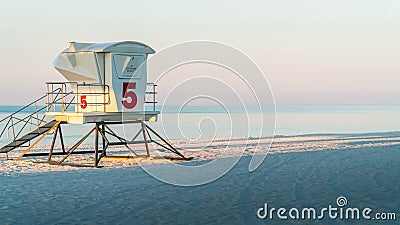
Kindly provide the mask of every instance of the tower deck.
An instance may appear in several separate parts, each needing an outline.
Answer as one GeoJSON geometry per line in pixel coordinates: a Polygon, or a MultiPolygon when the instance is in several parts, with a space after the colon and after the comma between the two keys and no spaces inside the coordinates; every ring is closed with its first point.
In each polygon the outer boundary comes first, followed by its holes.
{"type": "Polygon", "coordinates": [[[153,122],[157,121],[157,117],[160,112],[158,111],[145,111],[141,112],[46,112],[46,116],[54,116],[55,121],[58,121],[70,124],[77,124],[96,123],[109,122],[116,123],[126,121],[146,121],[153,122]]]}

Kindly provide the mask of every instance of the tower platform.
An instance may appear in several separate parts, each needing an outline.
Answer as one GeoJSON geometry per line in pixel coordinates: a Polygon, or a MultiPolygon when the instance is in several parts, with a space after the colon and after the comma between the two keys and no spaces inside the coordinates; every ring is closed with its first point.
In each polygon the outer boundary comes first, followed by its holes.
{"type": "Polygon", "coordinates": [[[55,120],[65,123],[72,124],[102,123],[106,122],[117,123],[123,123],[123,121],[146,121],[153,122],[157,121],[158,114],[161,113],[158,111],[145,111],[141,112],[46,112],[46,116],[53,116],[55,120]]]}

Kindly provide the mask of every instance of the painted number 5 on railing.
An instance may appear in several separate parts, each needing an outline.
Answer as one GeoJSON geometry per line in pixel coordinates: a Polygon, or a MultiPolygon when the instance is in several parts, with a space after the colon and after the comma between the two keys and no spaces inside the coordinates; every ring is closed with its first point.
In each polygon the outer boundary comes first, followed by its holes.
{"type": "Polygon", "coordinates": [[[87,104],[86,95],[81,95],[80,98],[80,107],[83,109],[87,108],[87,104]]]}
{"type": "Polygon", "coordinates": [[[134,82],[125,82],[123,83],[122,96],[122,103],[125,108],[130,109],[134,108],[136,106],[137,102],[137,96],[135,92],[133,90],[137,89],[136,88],[136,83],[134,82]]]}

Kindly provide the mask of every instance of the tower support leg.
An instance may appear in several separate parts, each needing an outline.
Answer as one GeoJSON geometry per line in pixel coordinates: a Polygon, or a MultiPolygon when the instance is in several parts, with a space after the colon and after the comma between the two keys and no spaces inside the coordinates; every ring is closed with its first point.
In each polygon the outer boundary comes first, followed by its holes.
{"type": "Polygon", "coordinates": [[[143,136],[145,143],[144,143],[145,145],[147,157],[151,156],[150,155],[149,148],[147,140],[148,140],[147,135],[147,134],[144,122],[141,122],[141,124],[143,136]]]}
{"type": "Polygon", "coordinates": [[[103,124],[102,123],[100,131],[102,136],[102,146],[103,150],[102,155],[105,156],[106,156],[106,139],[104,131],[105,129],[105,125],[103,124]]]}
{"type": "Polygon", "coordinates": [[[94,166],[97,167],[98,167],[99,160],[98,157],[98,143],[99,139],[98,141],[99,128],[99,124],[96,123],[95,128],[95,141],[94,145],[95,143],[94,156],[94,166]]]}
{"type": "Polygon", "coordinates": [[[53,152],[54,148],[57,137],[58,131],[60,127],[60,125],[59,123],[55,129],[53,136],[52,141],[50,148],[49,154],[48,156],[48,160],[46,161],[50,162],[51,160],[51,159],[53,152]]]}
{"type": "MultiPolygon", "coordinates": [[[[179,150],[175,147],[149,126],[143,121],[132,121],[128,123],[140,123],[140,128],[139,130],[130,142],[116,133],[107,125],[112,124],[122,124],[120,123],[108,123],[102,122],[96,123],[94,127],[68,150],[65,149],[62,131],[60,121],[56,124],[48,131],[43,135],[18,158],[32,156],[47,156],[47,163],[52,164],[60,165],[72,154],[94,154],[94,160],[93,164],[85,165],[70,164],[68,165],[78,166],[99,167],[99,164],[102,158],[106,156],[108,147],[115,145],[124,145],[133,153],[133,158],[138,157],[150,157],[150,147],[149,143],[154,143],[166,150],[167,150],[179,157],[164,157],[165,159],[176,160],[190,160],[194,157],[186,157],[178,151],[179,150]],[[54,132],[49,152],[31,153],[27,154],[29,150],[48,134],[52,129],[54,132]],[[94,149],[90,150],[86,150],[74,151],[92,134],[94,134],[94,149]],[[145,144],[146,155],[137,155],[130,146],[132,144],[145,144]],[[55,144],[59,135],[62,152],[55,151],[55,145],[55,144]],[[55,161],[51,159],[56,155],[63,155],[62,160],[55,161]],[[117,142],[110,142],[109,138],[114,138],[118,140],[117,142]],[[136,140],[142,134],[143,136],[143,140],[136,140]],[[154,135],[156,139],[151,138],[154,135]]],[[[125,157],[123,156],[108,156],[111,157],[125,157]]]]}
{"type": "Polygon", "coordinates": [[[62,152],[65,153],[66,153],[65,148],[63,137],[61,126],[61,123],[59,126],[59,135],[61,144],[62,152]]]}

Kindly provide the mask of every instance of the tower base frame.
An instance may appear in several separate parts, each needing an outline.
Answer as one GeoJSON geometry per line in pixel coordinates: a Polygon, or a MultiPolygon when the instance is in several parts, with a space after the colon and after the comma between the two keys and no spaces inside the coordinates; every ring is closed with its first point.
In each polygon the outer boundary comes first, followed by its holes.
{"type": "MultiPolygon", "coordinates": [[[[164,159],[189,161],[193,159],[193,157],[186,157],[181,153],[177,149],[143,121],[130,121],[125,123],[140,123],[140,129],[131,141],[128,140],[118,135],[111,129],[109,125],[118,124],[123,124],[120,122],[100,122],[94,123],[95,126],[70,148],[71,149],[66,150],[64,138],[61,127],[63,123],[59,123],[53,128],[54,132],[49,152],[27,153],[39,142],[36,142],[21,154],[17,159],[18,160],[23,157],[42,156],[47,156],[47,163],[54,165],[66,165],[65,161],[69,156],[77,154],[93,154],[94,160],[93,165],[72,164],[68,163],[68,165],[75,166],[99,167],[99,164],[102,158],[106,157],[115,158],[145,158],[150,157],[150,148],[149,143],[153,143],[172,153],[178,157],[163,157],[164,159]],[[108,156],[107,151],[110,146],[117,146],[120,145],[124,145],[135,156],[108,156]],[[76,150],[91,134],[94,134],[94,150],[76,150]],[[145,144],[146,155],[138,155],[128,146],[131,144],[145,144]],[[59,138],[61,147],[61,151],[55,151],[55,142],[59,138]],[[65,156],[58,160],[53,160],[52,157],[56,155],[65,156]],[[109,139],[110,135],[119,141],[111,142],[109,139]],[[138,140],[139,135],[143,135],[143,140],[138,140]],[[152,139],[152,135],[155,135],[159,140],[152,139]],[[101,146],[98,145],[100,141],[101,146]]],[[[39,140],[43,139],[50,132],[46,132],[39,140]]]]}

